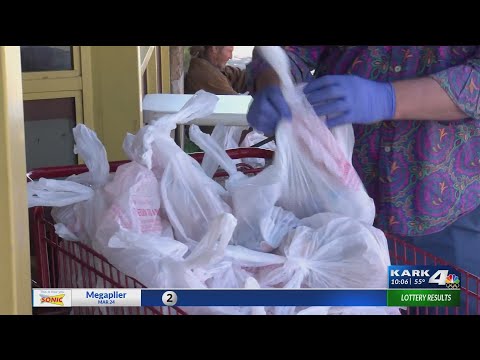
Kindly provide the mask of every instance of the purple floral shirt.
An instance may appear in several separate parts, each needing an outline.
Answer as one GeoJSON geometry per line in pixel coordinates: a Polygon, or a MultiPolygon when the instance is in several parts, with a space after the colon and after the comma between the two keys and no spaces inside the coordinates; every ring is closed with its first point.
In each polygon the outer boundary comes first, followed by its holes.
{"type": "MultiPolygon", "coordinates": [[[[311,70],[315,70],[314,77],[330,74],[353,74],[381,82],[429,76],[437,81],[460,109],[471,118],[459,121],[416,121],[412,118],[405,121],[386,121],[371,125],[354,125],[356,140],[353,158],[353,163],[369,194],[375,201],[377,211],[376,226],[387,232],[402,235],[423,235],[437,232],[480,205],[480,46],[374,46],[331,46],[291,47],[284,47],[291,59],[293,76],[297,82],[312,80],[311,70]]],[[[247,67],[249,84],[253,84],[252,79],[266,65],[254,51],[253,61],[247,67]]],[[[254,89],[250,85],[250,90],[254,95],[254,89]]]]}

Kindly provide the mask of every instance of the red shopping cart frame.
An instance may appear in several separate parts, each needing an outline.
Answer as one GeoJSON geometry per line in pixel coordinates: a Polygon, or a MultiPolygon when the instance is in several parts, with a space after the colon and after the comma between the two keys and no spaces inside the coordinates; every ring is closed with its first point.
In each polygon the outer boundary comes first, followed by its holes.
{"type": "MultiPolygon", "coordinates": [[[[67,241],[60,238],[55,232],[54,223],[50,213],[51,207],[35,207],[30,209],[31,223],[31,237],[35,255],[36,269],[32,281],[34,287],[41,288],[145,288],[147,287],[135,279],[126,275],[110,264],[106,258],[91,248],[80,242],[67,241]]],[[[174,307],[77,307],[59,310],[47,308],[35,308],[33,313],[44,314],[104,314],[147,315],[182,315],[187,314],[181,308],[174,307]]],[[[87,165],[74,165],[70,166],[51,167],[32,170],[27,175],[28,179],[35,180],[42,178],[64,178],[74,174],[84,173],[88,171],[87,165]]],[[[227,150],[227,154],[233,159],[255,158],[272,159],[273,151],[255,148],[240,148],[238,149],[227,150]]],[[[256,168],[244,163],[239,163],[236,168],[246,174],[256,174],[263,168],[256,168]]],[[[110,162],[110,172],[115,172],[119,166],[129,161],[110,162]]],[[[192,153],[192,157],[199,162],[203,161],[204,153],[192,153]]],[[[224,171],[219,171],[215,174],[215,178],[227,177],[229,175],[224,171]]]]}
{"type": "MultiPolygon", "coordinates": [[[[36,257],[36,270],[33,281],[34,286],[42,288],[146,288],[143,284],[121,272],[108,262],[103,256],[84,244],[77,242],[65,241],[56,235],[53,221],[50,215],[50,208],[44,207],[36,207],[31,209],[31,237],[36,257]],[[77,278],[80,272],[81,278],[77,278]]],[[[432,314],[444,315],[457,314],[480,314],[480,278],[446,262],[439,258],[393,235],[387,235],[391,261],[395,265],[449,265],[456,269],[461,276],[462,292],[462,298],[465,303],[464,309],[443,307],[429,308],[408,308],[402,313],[415,315],[432,314]]],[[[101,308],[104,314],[182,315],[187,313],[177,307],[136,307],[128,308],[106,307],[101,308]]],[[[75,174],[87,172],[88,168],[84,165],[52,167],[33,170],[27,174],[30,180],[36,180],[42,178],[63,178],[75,174]]],[[[272,159],[273,151],[255,148],[240,148],[226,151],[232,159],[253,158],[272,159]]],[[[77,307],[68,309],[75,314],[91,314],[98,313],[100,308],[77,307]]],[[[254,168],[241,162],[236,168],[247,174],[256,174],[263,168],[254,168]]],[[[110,171],[115,172],[117,167],[129,161],[110,162],[110,171]]],[[[203,160],[204,153],[195,153],[190,155],[199,162],[203,160]]],[[[215,178],[228,177],[227,172],[219,171],[215,174],[215,178]]]]}
{"type": "MultiPolygon", "coordinates": [[[[84,173],[88,171],[87,165],[68,165],[70,166],[48,167],[35,169],[27,173],[27,177],[32,180],[37,180],[43,177],[48,179],[61,178],[76,174],[84,173]]],[[[255,158],[266,159],[273,159],[273,152],[274,151],[256,148],[239,148],[225,151],[233,159],[255,158]]],[[[255,174],[261,171],[263,168],[255,168],[245,163],[241,163],[236,166],[242,171],[247,174],[255,174]]],[[[110,167],[110,172],[115,172],[120,165],[130,162],[128,161],[115,161],[109,163],[110,167]]],[[[205,153],[193,153],[189,155],[200,163],[203,159],[205,153]]],[[[229,176],[225,171],[220,171],[215,174],[215,177],[229,176]]]]}

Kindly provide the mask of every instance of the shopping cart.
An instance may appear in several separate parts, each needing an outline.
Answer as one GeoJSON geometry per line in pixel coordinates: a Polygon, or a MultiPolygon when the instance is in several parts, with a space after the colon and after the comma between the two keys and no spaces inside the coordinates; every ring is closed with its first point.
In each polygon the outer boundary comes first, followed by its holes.
{"type": "MultiPolygon", "coordinates": [[[[53,221],[50,215],[50,207],[35,207],[30,210],[30,229],[35,261],[32,281],[33,287],[46,288],[146,288],[143,284],[121,272],[108,262],[106,258],[81,242],[65,241],[56,235],[53,221]]],[[[450,265],[461,274],[462,307],[410,308],[403,311],[404,314],[480,314],[480,278],[471,274],[457,267],[450,265]]],[[[449,265],[443,260],[428,253],[421,249],[394,236],[387,235],[392,265],[449,265]]],[[[34,313],[104,314],[153,315],[182,315],[187,314],[181,308],[174,307],[76,307],[52,312],[44,309],[34,308],[34,313]]],[[[31,171],[28,175],[31,180],[36,180],[42,178],[62,178],[89,171],[85,165],[68,166],[44,168],[31,171]]],[[[226,151],[232,159],[257,158],[262,158],[269,162],[273,155],[272,151],[256,148],[243,148],[226,151]]],[[[263,168],[255,168],[244,163],[239,163],[236,168],[245,173],[253,175],[260,172],[263,168]]],[[[126,161],[110,162],[110,171],[113,172],[126,161]]],[[[200,163],[203,158],[203,153],[195,153],[190,155],[200,163]]],[[[226,178],[228,174],[223,171],[218,171],[215,175],[216,179],[226,178]]]]}
{"type": "MultiPolygon", "coordinates": [[[[34,256],[34,260],[32,276],[32,286],[36,288],[145,288],[145,286],[137,280],[126,275],[110,264],[106,258],[91,248],[80,242],[66,241],[60,238],[55,232],[54,223],[50,213],[51,207],[35,207],[30,209],[30,231],[34,256]]],[[[107,314],[146,315],[185,315],[185,311],[177,307],[77,307],[52,311],[51,308],[34,308],[34,314],[107,314]]],[[[87,172],[88,168],[84,165],[66,166],[42,168],[33,170],[27,174],[30,180],[37,180],[41,178],[56,179],[87,172]]],[[[232,159],[243,159],[250,158],[265,159],[267,165],[273,156],[273,151],[256,148],[241,148],[226,151],[232,159]]],[[[248,175],[254,175],[262,170],[242,162],[237,165],[237,169],[248,175]]],[[[118,167],[129,161],[110,162],[110,172],[115,172],[118,167]]],[[[228,177],[227,172],[219,170],[214,177],[219,181],[228,177]]],[[[203,159],[204,153],[192,153],[192,157],[200,163],[203,159]]]]}

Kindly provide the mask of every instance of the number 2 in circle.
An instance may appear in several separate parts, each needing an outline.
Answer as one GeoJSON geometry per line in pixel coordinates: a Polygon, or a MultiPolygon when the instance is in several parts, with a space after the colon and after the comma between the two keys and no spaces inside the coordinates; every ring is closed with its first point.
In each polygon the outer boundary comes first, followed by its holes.
{"type": "Polygon", "coordinates": [[[167,291],[163,293],[162,297],[162,301],[164,305],[169,306],[174,306],[177,302],[177,295],[175,292],[171,291],[167,291]]]}

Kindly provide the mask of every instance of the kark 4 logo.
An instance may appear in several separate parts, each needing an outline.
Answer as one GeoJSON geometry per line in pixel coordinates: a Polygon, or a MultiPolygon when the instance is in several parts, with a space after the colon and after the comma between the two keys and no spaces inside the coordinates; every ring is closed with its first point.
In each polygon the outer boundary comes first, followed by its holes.
{"type": "Polygon", "coordinates": [[[451,289],[460,289],[460,278],[454,273],[452,268],[448,267],[432,266],[390,266],[389,271],[389,276],[390,280],[395,279],[395,280],[402,279],[400,282],[396,282],[397,284],[404,285],[414,284],[414,287],[420,287],[420,285],[431,287],[443,287],[451,289]]]}

